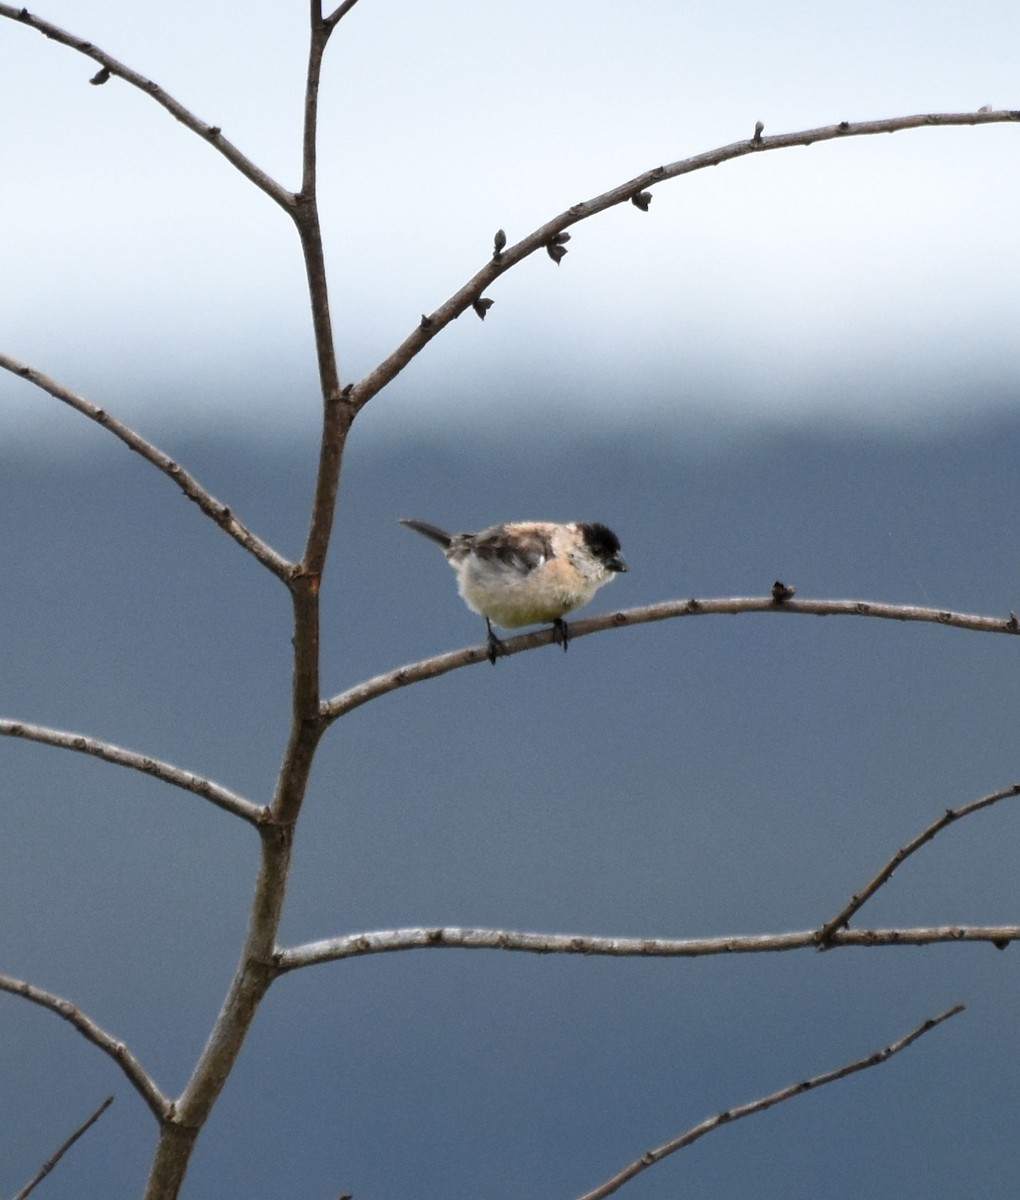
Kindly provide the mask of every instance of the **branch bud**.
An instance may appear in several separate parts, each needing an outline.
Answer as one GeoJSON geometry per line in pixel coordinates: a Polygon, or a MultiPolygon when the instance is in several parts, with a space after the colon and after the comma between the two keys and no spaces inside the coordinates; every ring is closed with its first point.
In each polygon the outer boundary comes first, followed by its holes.
{"type": "Polygon", "coordinates": [[[565,243],[570,240],[571,236],[569,232],[564,231],[553,235],[546,244],[546,249],[548,254],[552,261],[558,265],[567,252],[565,247],[565,243]]]}

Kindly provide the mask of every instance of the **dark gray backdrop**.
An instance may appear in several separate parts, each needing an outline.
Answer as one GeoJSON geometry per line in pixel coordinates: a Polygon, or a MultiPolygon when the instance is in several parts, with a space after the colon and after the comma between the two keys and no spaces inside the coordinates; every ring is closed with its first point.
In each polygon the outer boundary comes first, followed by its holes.
{"type": "MultiPolygon", "coordinates": [[[[629,935],[686,936],[808,928],[832,913],[900,846],[942,811],[1017,780],[1018,642],[946,628],[772,615],[689,619],[612,633],[464,671],[382,699],[334,728],[325,742],[303,818],[283,935],[290,943],[361,929],[436,923],[629,935]]],[[[631,1184],[630,1194],[931,1198],[1013,1195],[1017,1191],[1016,949],[949,947],[686,961],[622,961],[446,951],[373,958],[296,973],[274,987],[194,1160],[186,1194],[195,1197],[573,1197],[702,1117],[877,1048],[958,999],[969,1011],[888,1065],[723,1131],[631,1184]]],[[[599,596],[591,611],[676,597],[760,594],[779,576],[808,596],[877,598],[1004,614],[1020,606],[1015,530],[1020,419],[1005,416],[883,438],[840,427],[765,431],[714,444],[689,427],[599,435],[536,423],[388,438],[354,435],[325,593],[324,682],[330,691],[397,664],[480,639],[480,620],[463,608],[443,558],[395,524],[407,514],[466,529],[509,518],[598,519],[618,530],[632,571],[599,596]]],[[[211,775],[262,803],[269,795],[285,735],[290,620],[285,592],[150,468],[72,416],[54,418],[53,444],[0,449],[4,627],[0,697],[2,714],[90,733],[211,775]]],[[[202,801],[77,755],[1,741],[0,969],[66,995],[132,1048],[166,1091],[181,1089],[235,966],[257,857],[254,835],[202,801]]],[[[45,1185],[47,1197],[131,1197],[141,1190],[153,1141],[151,1118],[109,1061],[51,1014],[0,996],[0,1193],[12,1193],[105,1093],[118,1102],[45,1185]]],[[[1016,921],[1016,802],[1008,802],[947,832],[895,876],[862,924],[1016,921]]],[[[312,447],[177,437],[167,447],[285,554],[299,552],[311,482],[312,447]]]]}

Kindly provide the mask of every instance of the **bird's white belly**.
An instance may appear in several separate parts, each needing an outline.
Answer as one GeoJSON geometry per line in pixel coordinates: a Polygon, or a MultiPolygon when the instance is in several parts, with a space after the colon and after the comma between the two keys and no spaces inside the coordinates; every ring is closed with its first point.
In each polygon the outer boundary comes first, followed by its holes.
{"type": "Polygon", "coordinates": [[[551,579],[545,581],[539,577],[542,567],[537,570],[519,578],[504,576],[494,582],[490,582],[469,571],[463,573],[460,579],[460,593],[469,607],[502,627],[511,628],[553,621],[589,601],[596,588],[566,589],[551,579]]]}

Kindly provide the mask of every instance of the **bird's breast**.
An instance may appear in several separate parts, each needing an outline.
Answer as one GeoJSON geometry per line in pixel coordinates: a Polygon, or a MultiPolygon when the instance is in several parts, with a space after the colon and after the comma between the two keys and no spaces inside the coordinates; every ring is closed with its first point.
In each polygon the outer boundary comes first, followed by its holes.
{"type": "Polygon", "coordinates": [[[596,589],[568,565],[555,560],[548,560],[526,574],[513,570],[495,571],[491,564],[465,563],[459,573],[460,593],[469,607],[506,629],[552,621],[581,606],[591,599],[596,589]]]}

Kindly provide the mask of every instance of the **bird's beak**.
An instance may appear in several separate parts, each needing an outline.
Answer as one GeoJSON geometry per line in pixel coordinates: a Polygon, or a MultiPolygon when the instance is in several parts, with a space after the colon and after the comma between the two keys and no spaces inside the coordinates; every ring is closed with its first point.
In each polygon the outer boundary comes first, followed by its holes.
{"type": "Polygon", "coordinates": [[[624,573],[628,571],[628,565],[621,555],[616,555],[606,563],[607,568],[612,571],[618,573],[624,573]]]}

